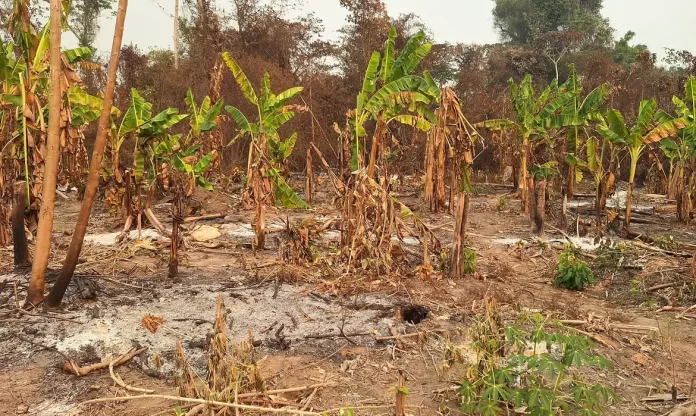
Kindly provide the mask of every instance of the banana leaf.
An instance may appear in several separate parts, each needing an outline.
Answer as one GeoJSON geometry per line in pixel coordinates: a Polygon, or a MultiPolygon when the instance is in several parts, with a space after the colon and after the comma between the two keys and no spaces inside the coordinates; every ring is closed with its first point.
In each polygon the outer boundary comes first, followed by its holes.
{"type": "Polygon", "coordinates": [[[255,104],[259,104],[258,98],[251,83],[245,74],[234,59],[231,56],[228,52],[223,52],[222,57],[228,67],[232,73],[243,94],[249,102],[255,104]]]}

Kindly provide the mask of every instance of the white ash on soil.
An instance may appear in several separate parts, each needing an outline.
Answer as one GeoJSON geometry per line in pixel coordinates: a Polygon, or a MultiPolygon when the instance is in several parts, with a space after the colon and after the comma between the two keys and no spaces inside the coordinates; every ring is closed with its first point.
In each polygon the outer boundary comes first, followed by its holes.
{"type": "MultiPolygon", "coordinates": [[[[345,334],[376,331],[384,335],[389,335],[390,328],[402,325],[396,321],[395,312],[398,306],[377,296],[361,296],[355,305],[355,299],[344,299],[345,307],[337,299],[322,295],[312,295],[310,287],[283,285],[277,288],[272,282],[262,287],[231,288],[204,286],[176,285],[166,289],[134,295],[123,294],[113,298],[102,297],[92,305],[79,305],[78,312],[62,315],[83,323],[75,323],[50,319],[32,325],[32,341],[44,345],[48,345],[86,365],[125,353],[133,346],[148,347],[148,351],[133,361],[144,369],[154,371],[152,358],[156,353],[163,359],[164,365],[159,371],[166,376],[174,375],[175,367],[173,353],[177,339],[181,341],[194,368],[202,369],[205,365],[206,338],[211,331],[216,312],[216,302],[219,293],[223,296],[231,339],[238,341],[248,339],[250,330],[255,340],[263,341],[262,349],[280,349],[274,341],[276,331],[284,324],[282,335],[291,342],[290,349],[315,349],[332,348],[336,342],[344,342],[344,338],[308,339],[308,335],[338,334],[342,326],[345,334]],[[166,320],[153,335],[141,325],[141,320],[147,313],[166,320]]],[[[25,351],[26,358],[30,359],[32,346],[18,341],[15,347],[25,351]]],[[[354,338],[362,345],[374,343],[373,337],[354,338]]],[[[7,337],[14,327],[0,328],[0,339],[7,337]]]]}

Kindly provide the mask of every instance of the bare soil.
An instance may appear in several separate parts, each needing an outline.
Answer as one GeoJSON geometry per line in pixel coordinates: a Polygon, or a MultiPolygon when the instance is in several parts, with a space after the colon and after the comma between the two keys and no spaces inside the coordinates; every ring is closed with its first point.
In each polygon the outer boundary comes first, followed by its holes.
{"type": "MultiPolygon", "coordinates": [[[[131,239],[112,245],[86,244],[76,278],[60,311],[34,311],[37,317],[12,311],[27,286],[27,276],[11,271],[11,250],[0,248],[0,304],[4,317],[0,319],[0,409],[2,414],[59,415],[139,415],[172,414],[177,402],[150,400],[79,405],[89,399],[130,394],[115,386],[106,369],[78,377],[62,369],[67,356],[83,366],[120,355],[135,345],[149,350],[115,370],[127,384],[176,395],[174,355],[176,340],[180,340],[194,369],[202,371],[206,361],[206,340],[215,318],[216,298],[221,295],[227,308],[230,333],[234,340],[254,339],[261,342],[256,354],[268,388],[277,389],[334,381],[338,385],[318,390],[308,407],[318,411],[352,406],[356,415],[392,414],[399,369],[407,374],[409,412],[416,415],[461,415],[452,389],[467,370],[465,365],[442,368],[447,344],[467,345],[467,328],[486,297],[495,297],[510,316],[521,311],[534,311],[568,320],[590,320],[580,328],[596,337],[598,352],[613,361],[614,370],[590,375],[615,389],[623,400],[607,410],[610,415],[653,415],[668,412],[672,402],[643,403],[645,396],[669,392],[673,383],[680,394],[692,394],[696,365],[696,327],[689,313],[677,320],[683,309],[696,303],[696,284],[692,276],[692,258],[678,256],[693,251],[696,228],[679,224],[668,214],[654,214],[655,224],[635,225],[632,230],[665,242],[666,250],[642,248],[612,235],[605,236],[601,248],[588,228],[572,223],[557,233],[555,225],[564,225],[551,206],[546,234],[539,240],[531,234],[529,219],[519,212],[519,201],[500,188],[482,186],[471,205],[468,247],[476,249],[478,274],[455,282],[437,274],[420,281],[414,270],[421,264],[410,257],[414,273],[401,276],[336,276],[328,272],[325,261],[337,243],[337,232],[328,232],[320,243],[319,264],[308,268],[289,265],[279,259],[280,235],[269,238],[269,249],[255,251],[250,247],[253,212],[240,210],[238,198],[221,193],[195,195],[202,205],[199,214],[222,213],[227,217],[186,225],[190,232],[203,225],[219,229],[221,236],[201,243],[187,238],[179,280],[166,279],[167,242],[156,238],[131,239]],[[570,292],[551,285],[559,249],[569,237],[592,248],[586,251],[600,281],[586,292],[570,292]],[[417,326],[403,321],[399,310],[413,304],[425,306],[431,313],[417,326]],[[165,319],[154,334],[140,324],[146,313],[165,319]],[[378,342],[374,337],[428,331],[428,336],[378,342]],[[611,330],[609,323],[635,325],[657,329],[611,330]],[[669,283],[669,287],[652,291],[653,286],[669,283]],[[620,244],[620,249],[606,248],[612,242],[620,244]],[[285,349],[278,336],[291,343],[285,349]]],[[[424,205],[414,182],[400,186],[401,201],[411,207],[447,246],[451,240],[453,221],[448,213],[430,214],[424,205]]],[[[52,268],[59,269],[79,208],[79,200],[58,200],[52,268]]],[[[273,227],[311,217],[339,217],[328,189],[313,196],[313,212],[272,211],[267,222],[273,227]]],[[[123,222],[99,207],[88,232],[95,236],[118,232],[123,222]]],[[[301,402],[311,391],[283,394],[285,401],[301,402]]],[[[168,204],[164,200],[156,208],[161,219],[167,218],[168,204]]],[[[667,203],[646,199],[640,203],[659,207],[667,203]]],[[[408,251],[422,252],[422,248],[407,240],[408,251]]]]}

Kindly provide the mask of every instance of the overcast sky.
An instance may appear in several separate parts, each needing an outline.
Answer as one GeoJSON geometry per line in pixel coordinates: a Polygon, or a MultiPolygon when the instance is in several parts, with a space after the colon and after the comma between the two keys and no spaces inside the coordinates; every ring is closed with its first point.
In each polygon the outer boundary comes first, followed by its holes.
{"type": "MultiPolygon", "coordinates": [[[[662,56],[665,47],[689,50],[696,54],[696,37],[694,32],[696,24],[696,0],[604,0],[604,15],[609,18],[618,38],[630,29],[636,32],[635,42],[645,44],[654,52],[662,56]]],[[[392,16],[412,12],[418,15],[433,32],[438,42],[463,43],[495,43],[499,38],[493,27],[492,18],[493,0],[384,0],[392,16]]],[[[144,50],[151,48],[170,48],[172,43],[174,0],[134,0],[129,2],[124,35],[124,44],[134,43],[144,50]]],[[[324,21],[327,38],[337,39],[337,31],[344,23],[346,12],[339,6],[339,0],[305,0],[304,11],[314,13],[324,21]]],[[[103,54],[110,48],[114,27],[114,17],[104,17],[101,22],[101,29],[96,46],[103,54]]],[[[66,33],[65,41],[66,47],[74,43],[74,38],[66,33]]],[[[222,9],[229,8],[229,1],[217,0],[222,9]]]]}

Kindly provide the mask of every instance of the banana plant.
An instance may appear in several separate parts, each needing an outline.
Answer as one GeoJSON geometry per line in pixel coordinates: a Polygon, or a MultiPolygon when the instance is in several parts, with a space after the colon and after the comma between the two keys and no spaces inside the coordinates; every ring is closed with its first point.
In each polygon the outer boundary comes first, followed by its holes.
{"type": "MultiPolygon", "coordinates": [[[[583,140],[587,138],[586,129],[592,123],[600,120],[602,107],[606,101],[609,91],[609,85],[605,83],[594,89],[583,99],[578,74],[573,64],[571,64],[569,77],[561,88],[575,93],[575,97],[561,113],[550,117],[549,125],[558,128],[568,128],[567,147],[567,154],[577,155],[583,140]]],[[[567,185],[566,189],[568,198],[574,195],[574,186],[577,181],[581,180],[581,176],[572,162],[574,158],[565,158],[568,166],[567,185]]]]}
{"type": "Polygon", "coordinates": [[[606,124],[598,124],[597,131],[606,139],[615,143],[623,143],[630,157],[629,181],[626,199],[625,223],[627,230],[630,226],[631,216],[631,206],[636,169],[639,159],[646,147],[652,144],[657,143],[666,138],[673,136],[681,129],[687,126],[687,120],[683,117],[673,118],[661,111],[657,111],[657,102],[653,99],[643,100],[640,104],[635,125],[629,129],[621,112],[615,109],[608,110],[606,116],[606,124]]]}
{"type": "Polygon", "coordinates": [[[221,112],[224,101],[220,99],[212,105],[210,96],[206,96],[198,107],[191,89],[189,87],[185,101],[188,107],[189,122],[191,129],[185,140],[185,145],[189,145],[192,141],[196,141],[200,138],[202,133],[213,131],[217,126],[217,119],[221,112]]]}
{"type": "Polygon", "coordinates": [[[512,129],[517,131],[520,157],[520,180],[522,208],[524,212],[529,212],[528,199],[528,158],[536,145],[549,139],[549,129],[561,127],[573,121],[574,117],[558,117],[576,98],[578,91],[567,88],[559,88],[556,79],[537,96],[533,87],[531,75],[526,75],[519,85],[511,78],[508,82],[511,92],[511,101],[516,116],[514,120],[506,119],[492,119],[477,124],[476,126],[498,131],[512,129]]]}
{"type": "MultiPolygon", "coordinates": [[[[602,225],[601,218],[601,214],[605,207],[608,190],[613,186],[615,176],[614,171],[617,164],[618,152],[625,143],[622,139],[618,138],[603,137],[599,138],[593,135],[587,138],[586,145],[586,160],[582,160],[575,153],[569,153],[565,159],[567,165],[586,169],[592,173],[595,183],[595,188],[596,194],[595,205],[596,223],[598,227],[602,225]]],[[[605,123],[603,118],[600,118],[600,122],[605,123]]]]}
{"type": "Polygon", "coordinates": [[[422,30],[409,39],[401,52],[396,56],[395,43],[397,35],[396,29],[392,27],[386,42],[383,55],[376,51],[372,55],[365,73],[362,89],[358,95],[354,115],[350,122],[353,131],[350,168],[354,171],[363,167],[363,141],[367,136],[365,125],[369,119],[377,122],[373,138],[368,169],[368,176],[373,177],[376,160],[380,151],[382,139],[390,123],[396,122],[414,127],[426,132],[437,119],[427,106],[438,102],[440,93],[439,88],[429,73],[424,72],[422,76],[412,75],[432,49],[432,44],[426,41],[426,35],[422,30]]]}
{"type": "Polygon", "coordinates": [[[303,91],[303,87],[293,87],[277,95],[272,93],[270,76],[267,72],[263,77],[258,94],[245,74],[238,64],[228,52],[223,52],[222,58],[231,72],[246,99],[256,107],[257,113],[253,122],[236,107],[228,105],[224,108],[235,120],[240,132],[228,145],[242,137],[250,137],[250,142],[247,163],[247,189],[244,196],[248,203],[251,198],[258,203],[264,201],[274,201],[286,208],[309,209],[309,205],[292,190],[281,175],[281,169],[286,158],[290,155],[296,139],[295,133],[288,139],[282,140],[278,130],[288,122],[293,119],[298,111],[304,111],[304,107],[288,103],[303,91]]]}
{"type": "Polygon", "coordinates": [[[668,181],[668,198],[677,200],[678,209],[677,214],[680,220],[687,222],[690,220],[691,203],[694,181],[694,163],[696,156],[696,78],[691,76],[685,85],[685,98],[681,99],[675,96],[673,100],[678,117],[685,121],[685,126],[678,131],[674,138],[666,139],[659,143],[661,148],[670,161],[670,171],[668,181]],[[687,182],[686,177],[689,170],[691,170],[691,179],[687,182]]]}

